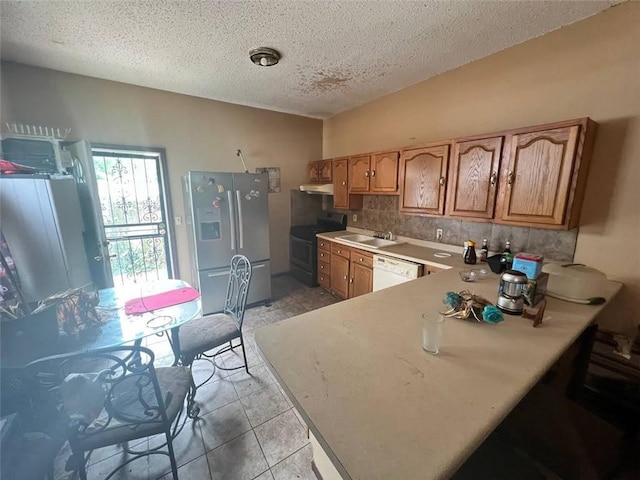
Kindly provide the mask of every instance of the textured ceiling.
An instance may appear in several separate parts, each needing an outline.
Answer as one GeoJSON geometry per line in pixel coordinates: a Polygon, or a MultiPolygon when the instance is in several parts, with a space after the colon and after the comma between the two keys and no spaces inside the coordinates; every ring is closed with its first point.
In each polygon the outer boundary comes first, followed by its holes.
{"type": "Polygon", "coordinates": [[[0,2],[1,24],[1,56],[6,60],[212,99],[320,118],[326,118],[511,46],[599,12],[622,0],[558,1],[531,0],[511,1],[311,1],[120,1],[4,1],[0,2]],[[280,64],[271,68],[256,67],[248,59],[248,50],[261,46],[276,48],[283,55],[280,64]]]}

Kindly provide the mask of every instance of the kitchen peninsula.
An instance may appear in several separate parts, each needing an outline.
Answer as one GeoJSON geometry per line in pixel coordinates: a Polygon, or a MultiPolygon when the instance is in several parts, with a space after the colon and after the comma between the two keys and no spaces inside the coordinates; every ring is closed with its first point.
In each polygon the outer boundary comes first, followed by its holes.
{"type": "Polygon", "coordinates": [[[326,454],[330,462],[328,469],[344,479],[432,479],[449,478],[496,427],[619,291],[621,286],[611,281],[603,295],[608,301],[604,306],[585,306],[549,299],[542,328],[532,328],[531,322],[516,316],[506,316],[504,323],[493,325],[452,318],[446,320],[440,355],[433,356],[423,351],[421,341],[421,313],[442,311],[442,299],[446,291],[468,289],[494,302],[498,284],[497,274],[475,283],[463,283],[458,274],[459,268],[452,269],[326,307],[256,330],[255,338],[271,369],[309,427],[314,445],[314,461],[318,464],[326,454]]]}

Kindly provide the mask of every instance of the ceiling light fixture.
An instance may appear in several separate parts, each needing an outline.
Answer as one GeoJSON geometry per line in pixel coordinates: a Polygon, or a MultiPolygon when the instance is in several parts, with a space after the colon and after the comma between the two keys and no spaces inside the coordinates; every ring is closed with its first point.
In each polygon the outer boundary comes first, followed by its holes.
{"type": "Polygon", "coordinates": [[[265,47],[261,47],[251,50],[249,53],[250,58],[253,63],[259,66],[266,67],[272,66],[277,64],[280,60],[280,56],[279,52],[273,49],[265,47]]]}

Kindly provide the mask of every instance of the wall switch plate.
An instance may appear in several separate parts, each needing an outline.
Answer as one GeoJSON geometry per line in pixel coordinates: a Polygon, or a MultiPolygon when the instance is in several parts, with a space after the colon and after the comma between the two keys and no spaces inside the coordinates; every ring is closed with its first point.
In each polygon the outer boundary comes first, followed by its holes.
{"type": "Polygon", "coordinates": [[[178,226],[182,225],[182,217],[180,216],[175,216],[175,225],[178,226]]]}
{"type": "Polygon", "coordinates": [[[438,228],[437,230],[436,228],[436,239],[438,242],[442,242],[443,234],[443,230],[442,228],[438,228]]]}
{"type": "Polygon", "coordinates": [[[355,212],[352,216],[352,220],[353,222],[357,222],[358,220],[358,216],[355,212]]]}

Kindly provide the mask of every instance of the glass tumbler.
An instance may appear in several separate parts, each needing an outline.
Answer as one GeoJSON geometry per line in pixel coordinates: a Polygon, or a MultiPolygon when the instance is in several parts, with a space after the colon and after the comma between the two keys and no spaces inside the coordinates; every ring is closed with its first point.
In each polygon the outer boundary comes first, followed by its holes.
{"type": "Polygon", "coordinates": [[[445,317],[440,314],[429,313],[422,313],[423,323],[423,349],[429,353],[434,354],[438,353],[441,342],[445,317]]]}

